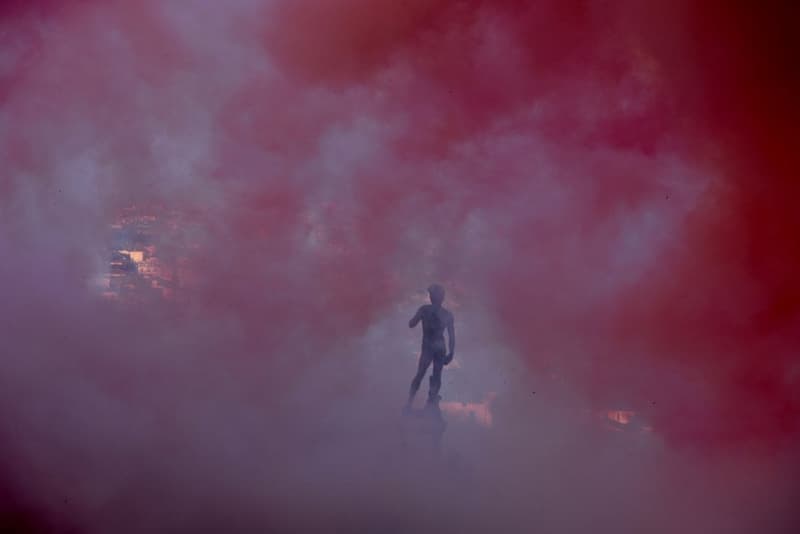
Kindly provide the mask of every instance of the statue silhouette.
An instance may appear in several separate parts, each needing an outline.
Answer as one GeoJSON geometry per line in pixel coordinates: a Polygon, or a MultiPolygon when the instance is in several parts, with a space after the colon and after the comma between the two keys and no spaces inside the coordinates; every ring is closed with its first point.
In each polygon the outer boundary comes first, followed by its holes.
{"type": "Polygon", "coordinates": [[[441,380],[442,369],[451,362],[454,356],[455,341],[454,322],[453,314],[442,306],[446,292],[443,287],[437,284],[433,284],[428,288],[431,304],[421,306],[409,322],[409,327],[414,328],[421,320],[423,327],[422,345],[417,372],[412,381],[405,410],[410,411],[411,405],[429,366],[433,364],[428,400],[428,405],[438,405],[441,380]],[[447,329],[449,345],[446,351],[444,335],[447,329]]]}

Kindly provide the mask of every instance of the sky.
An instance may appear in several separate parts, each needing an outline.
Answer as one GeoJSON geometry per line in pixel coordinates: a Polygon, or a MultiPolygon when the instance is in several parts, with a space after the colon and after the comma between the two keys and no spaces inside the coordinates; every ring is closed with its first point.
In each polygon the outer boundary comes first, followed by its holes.
{"type": "Polygon", "coordinates": [[[0,330],[0,523],[22,532],[480,532],[500,528],[508,532],[797,532],[800,397],[800,212],[793,204],[798,195],[798,66],[795,59],[797,7],[790,2],[509,0],[229,0],[102,1],[6,0],[0,4],[0,330]],[[181,214],[184,236],[159,235],[157,248],[186,255],[192,271],[181,298],[121,304],[91,291],[91,281],[109,269],[108,229],[129,206],[162,206],[181,214]],[[433,281],[443,283],[456,318],[456,360],[445,372],[442,394],[448,420],[442,458],[430,455],[421,430],[399,415],[415,367],[419,333],[405,327],[433,281]],[[616,432],[594,417],[612,410],[634,411],[648,430],[616,432]]]}

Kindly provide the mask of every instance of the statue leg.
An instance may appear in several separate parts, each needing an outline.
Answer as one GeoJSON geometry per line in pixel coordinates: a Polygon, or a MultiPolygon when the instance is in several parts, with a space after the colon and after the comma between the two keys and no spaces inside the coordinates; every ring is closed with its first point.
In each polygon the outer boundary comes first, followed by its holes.
{"type": "Polygon", "coordinates": [[[426,352],[422,352],[419,359],[417,372],[412,381],[409,392],[408,404],[410,405],[419,388],[432,359],[426,352]]]}
{"type": "Polygon", "coordinates": [[[441,378],[443,367],[443,357],[438,357],[433,359],[433,371],[430,379],[429,402],[435,402],[439,400],[439,393],[441,386],[441,378]]]}

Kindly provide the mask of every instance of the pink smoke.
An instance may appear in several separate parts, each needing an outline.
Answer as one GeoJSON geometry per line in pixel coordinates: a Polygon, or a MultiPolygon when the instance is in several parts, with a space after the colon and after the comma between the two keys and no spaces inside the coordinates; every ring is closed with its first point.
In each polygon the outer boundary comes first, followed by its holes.
{"type": "Polygon", "coordinates": [[[348,530],[411,529],[414,523],[394,509],[420,510],[422,529],[507,524],[517,530],[682,531],[783,532],[792,527],[798,415],[799,247],[797,243],[796,69],[791,53],[793,7],[744,8],[717,3],[516,1],[248,0],[213,2],[51,2],[5,2],[0,9],[0,239],[4,352],[0,404],[3,417],[0,479],[9,497],[9,522],[44,531],[190,530],[200,524],[231,531],[331,527],[348,530]],[[396,318],[414,312],[405,296],[436,279],[453,290],[465,371],[451,371],[469,395],[452,406],[478,404],[489,392],[469,366],[486,365],[483,380],[512,373],[490,410],[491,430],[452,428],[448,437],[476,464],[473,482],[424,479],[438,489],[470,486],[455,507],[463,517],[450,523],[412,489],[416,465],[395,448],[391,424],[413,371],[413,361],[401,361],[396,318]],[[163,205],[180,213],[192,246],[166,235],[157,246],[187,254],[192,277],[181,298],[125,307],[90,293],[87,282],[107,265],[107,228],[123,207],[163,205]],[[626,467],[619,456],[631,444],[583,429],[579,406],[642,413],[659,441],[626,467]],[[635,504],[627,514],[611,513],[628,498],[635,504]],[[698,488],[678,497],[672,493],[693,483],[698,488]],[[532,508],[525,495],[548,506],[532,508]]]}

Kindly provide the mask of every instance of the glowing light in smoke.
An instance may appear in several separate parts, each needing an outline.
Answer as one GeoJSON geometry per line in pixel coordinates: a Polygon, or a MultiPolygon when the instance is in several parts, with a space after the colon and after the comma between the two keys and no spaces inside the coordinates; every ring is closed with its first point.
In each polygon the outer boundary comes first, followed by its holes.
{"type": "Polygon", "coordinates": [[[624,425],[628,425],[636,413],[632,411],[628,411],[616,410],[614,411],[609,411],[607,414],[608,419],[617,423],[624,425]]]}
{"type": "Polygon", "coordinates": [[[490,428],[493,420],[492,416],[491,405],[497,394],[491,391],[484,401],[478,403],[468,402],[444,402],[440,403],[441,410],[451,417],[461,419],[472,419],[480,425],[485,427],[490,428]]]}
{"type": "Polygon", "coordinates": [[[128,255],[134,263],[139,264],[144,261],[144,251],[135,251],[119,250],[120,253],[128,255]]]}

